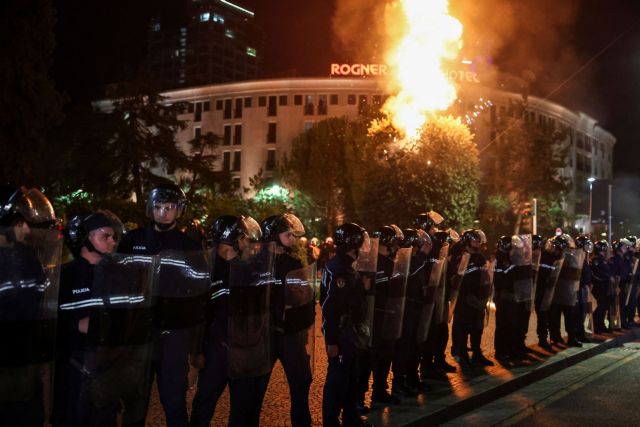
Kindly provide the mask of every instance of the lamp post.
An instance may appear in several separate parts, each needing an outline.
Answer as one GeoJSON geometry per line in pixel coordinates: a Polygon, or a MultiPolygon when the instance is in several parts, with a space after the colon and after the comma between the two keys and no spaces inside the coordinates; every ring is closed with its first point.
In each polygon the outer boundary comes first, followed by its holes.
{"type": "Polygon", "coordinates": [[[589,192],[590,190],[589,199],[589,204],[588,225],[588,235],[590,236],[592,233],[592,192],[593,182],[597,179],[593,177],[589,177],[587,180],[589,183],[589,192]]]}

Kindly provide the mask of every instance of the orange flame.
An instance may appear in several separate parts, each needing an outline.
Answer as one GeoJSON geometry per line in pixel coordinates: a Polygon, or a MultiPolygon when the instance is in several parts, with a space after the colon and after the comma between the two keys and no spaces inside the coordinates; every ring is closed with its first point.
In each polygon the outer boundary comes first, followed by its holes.
{"type": "Polygon", "coordinates": [[[388,91],[396,94],[390,97],[383,107],[393,126],[409,139],[415,139],[430,115],[448,108],[457,97],[455,85],[449,80],[444,69],[445,62],[456,60],[461,47],[462,24],[456,19],[448,14],[448,0],[399,0],[387,9],[387,24],[391,46],[386,55],[386,61],[390,68],[388,75],[388,91]]]}

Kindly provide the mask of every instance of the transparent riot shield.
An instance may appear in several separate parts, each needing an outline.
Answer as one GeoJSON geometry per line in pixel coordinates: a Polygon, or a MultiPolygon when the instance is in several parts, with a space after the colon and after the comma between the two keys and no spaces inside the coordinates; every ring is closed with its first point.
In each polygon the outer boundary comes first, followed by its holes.
{"type": "Polygon", "coordinates": [[[512,274],[513,280],[514,295],[516,302],[532,301],[534,297],[533,290],[533,267],[531,241],[531,234],[513,236],[512,241],[512,247],[511,258],[514,269],[512,274]]]}
{"type": "Polygon", "coordinates": [[[62,237],[58,231],[51,230],[33,229],[24,238],[15,236],[13,229],[0,229],[0,237],[11,236],[5,243],[0,240],[0,333],[2,337],[2,349],[0,353],[0,407],[6,425],[22,425],[27,414],[36,425],[42,425],[48,417],[51,404],[53,370],[59,277],[62,248],[62,237]]]}
{"type": "Polygon", "coordinates": [[[442,322],[442,314],[444,305],[445,289],[443,277],[445,272],[446,260],[448,253],[448,245],[445,245],[440,251],[439,257],[433,260],[429,277],[425,288],[422,308],[417,331],[416,342],[421,343],[427,340],[429,331],[432,323],[434,322],[438,324],[442,322]]]}
{"type": "Polygon", "coordinates": [[[542,252],[541,250],[532,250],[532,264],[533,274],[532,293],[533,297],[530,302],[529,311],[533,312],[535,307],[535,299],[538,277],[542,252]]]}
{"type": "Polygon", "coordinates": [[[367,238],[368,244],[364,245],[358,252],[358,257],[353,264],[353,268],[363,277],[366,306],[364,309],[364,318],[359,324],[355,326],[358,343],[365,343],[364,346],[371,346],[373,339],[373,328],[375,308],[375,297],[373,284],[377,271],[379,238],[367,238]]]}
{"type": "Polygon", "coordinates": [[[609,328],[618,330],[621,329],[621,318],[620,295],[620,280],[621,279],[617,278],[610,282],[610,286],[609,293],[611,300],[609,311],[609,328]]]}
{"type": "Polygon", "coordinates": [[[438,282],[434,291],[434,299],[435,303],[433,317],[432,321],[438,324],[448,321],[448,306],[446,300],[448,258],[449,245],[445,244],[441,249],[439,259],[443,260],[442,270],[439,282],[438,282]]]}
{"type": "Polygon", "coordinates": [[[565,306],[574,306],[577,301],[578,292],[580,287],[580,279],[586,253],[582,248],[574,248],[565,250],[564,260],[553,297],[553,303],[565,306]]]}
{"type": "Polygon", "coordinates": [[[317,287],[317,279],[316,262],[307,267],[289,272],[286,276],[284,287],[284,324],[295,325],[295,329],[286,331],[285,334],[290,338],[288,342],[296,345],[295,354],[299,355],[299,363],[308,363],[310,374],[314,371],[315,331],[315,295],[317,287]]]}
{"type": "Polygon", "coordinates": [[[402,248],[397,251],[395,258],[393,273],[389,280],[388,290],[384,310],[382,329],[382,340],[395,340],[401,337],[406,297],[406,289],[409,271],[411,256],[411,248],[402,248]]]}
{"type": "Polygon", "coordinates": [[[481,286],[483,290],[482,299],[483,305],[485,310],[484,327],[487,327],[489,323],[491,311],[493,305],[494,289],[494,279],[496,260],[487,261],[487,262],[481,273],[481,286]]]}
{"type": "Polygon", "coordinates": [[[545,283],[543,284],[544,288],[544,292],[541,303],[540,307],[541,311],[548,311],[554,298],[554,295],[559,276],[564,262],[564,258],[555,261],[553,267],[553,271],[549,275],[545,283]]]}
{"type": "Polygon", "coordinates": [[[629,276],[628,282],[625,286],[625,307],[629,305],[630,300],[632,293],[634,289],[634,283],[640,259],[636,258],[633,264],[632,271],[629,276]]]}
{"type": "Polygon", "coordinates": [[[459,293],[460,287],[462,283],[465,273],[467,269],[470,258],[470,253],[465,251],[462,255],[457,267],[456,271],[451,277],[451,284],[449,300],[449,306],[448,321],[451,322],[452,321],[459,293]]]}
{"type": "Polygon", "coordinates": [[[154,273],[157,257],[138,255],[113,254],[106,257],[94,267],[94,277],[91,295],[93,307],[90,311],[83,370],[85,376],[81,390],[81,400],[97,408],[123,408],[123,424],[130,424],[144,420],[150,387],[150,370],[152,355],[153,329],[152,322],[154,273]]]}
{"type": "Polygon", "coordinates": [[[267,246],[261,247],[259,243],[253,243],[242,251],[242,256],[231,261],[229,276],[228,323],[227,327],[229,376],[233,378],[243,378],[260,376],[269,372],[271,368],[270,317],[270,286],[273,282],[274,250],[267,246]]]}
{"type": "Polygon", "coordinates": [[[594,297],[592,293],[592,285],[589,285],[584,288],[583,292],[585,293],[586,303],[584,309],[585,320],[586,326],[585,325],[586,331],[592,334],[594,333],[594,329],[593,312],[597,304],[594,297]]]}

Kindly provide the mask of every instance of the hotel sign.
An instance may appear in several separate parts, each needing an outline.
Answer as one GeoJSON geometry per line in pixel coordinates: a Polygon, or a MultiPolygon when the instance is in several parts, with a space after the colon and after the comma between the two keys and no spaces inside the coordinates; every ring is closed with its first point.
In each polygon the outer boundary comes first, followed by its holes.
{"type": "MultiPolygon", "coordinates": [[[[384,64],[362,64],[358,63],[354,64],[343,63],[345,64],[331,63],[330,74],[332,76],[351,76],[366,77],[370,76],[377,77],[387,75],[388,66],[384,64]]],[[[447,73],[451,81],[474,83],[480,83],[477,72],[462,70],[449,70],[447,73]]]]}

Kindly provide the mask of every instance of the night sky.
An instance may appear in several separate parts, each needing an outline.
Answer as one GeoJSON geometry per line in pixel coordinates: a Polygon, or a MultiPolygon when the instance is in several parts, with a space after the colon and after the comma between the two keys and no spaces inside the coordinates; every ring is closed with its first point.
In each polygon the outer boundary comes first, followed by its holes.
{"type": "MultiPolygon", "coordinates": [[[[520,0],[514,3],[507,0],[474,1],[468,0],[450,0],[453,11],[458,10],[462,21],[474,37],[490,39],[492,63],[500,69],[520,76],[523,70],[531,70],[537,76],[533,94],[544,97],[553,92],[552,99],[593,116],[618,139],[614,155],[614,168],[616,175],[639,173],[636,163],[640,155],[636,135],[637,123],[640,116],[640,36],[640,0],[520,0]],[[588,61],[593,61],[574,77],[569,78],[588,61]]],[[[59,89],[67,93],[72,102],[84,102],[103,95],[104,85],[116,81],[141,66],[146,50],[146,33],[148,20],[158,7],[166,7],[177,0],[153,1],[149,0],[97,2],[58,0],[53,2],[58,14],[56,33],[57,47],[53,75],[59,89]]],[[[256,15],[265,33],[266,45],[263,53],[264,77],[308,76],[327,76],[330,62],[353,60],[353,54],[348,52],[335,40],[332,22],[339,1],[348,1],[366,6],[382,3],[378,0],[255,0],[256,15]]],[[[362,38],[370,28],[362,28],[360,34],[354,34],[354,41],[362,38]]],[[[372,25],[381,20],[374,17],[372,25]]]]}

